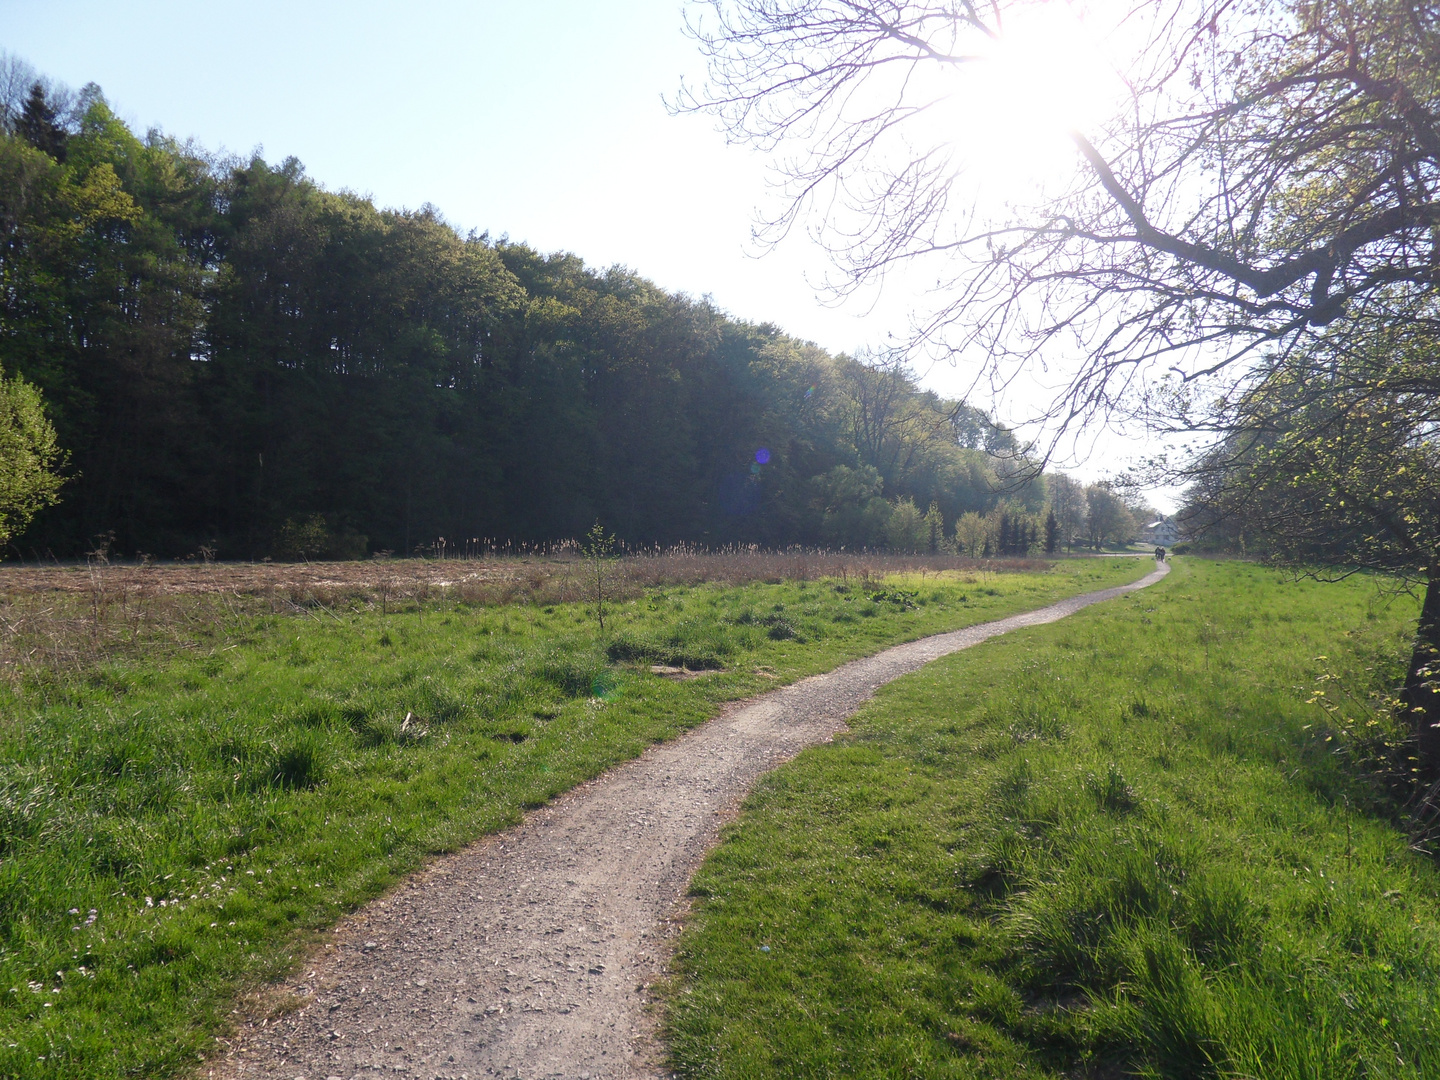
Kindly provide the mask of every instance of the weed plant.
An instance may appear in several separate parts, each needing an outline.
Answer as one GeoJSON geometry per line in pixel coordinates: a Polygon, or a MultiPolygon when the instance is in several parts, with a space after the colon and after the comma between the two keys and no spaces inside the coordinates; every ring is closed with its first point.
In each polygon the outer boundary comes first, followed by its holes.
{"type": "Polygon", "coordinates": [[[436,598],[401,610],[306,608],[299,615],[239,612],[202,655],[187,650],[163,665],[124,655],[82,665],[22,666],[0,691],[0,1077],[145,1077],[185,1072],[213,1050],[239,995],[292,968],[321,929],[376,895],[425,858],[517,821],[523,811],[708,718],[716,705],[912,638],[1034,607],[1060,597],[1133,579],[1149,567],[1140,561],[1065,562],[1052,573],[924,576],[656,588],[614,606],[603,638],[583,604],[487,606],[436,598]],[[670,679],[651,668],[707,671],[704,677],[670,679]]]}
{"type": "Polygon", "coordinates": [[[1180,562],[1166,582],[1053,625],[990,642],[888,686],[835,743],[808,751],[764,780],[694,881],[695,908],[682,939],[668,1009],[669,1039],[680,1074],[691,1077],[1221,1077],[1284,1080],[1440,1077],[1440,877],[1430,856],[1411,849],[1383,788],[1345,751],[1313,693],[1339,676],[1358,686],[1402,675],[1416,605],[1378,596],[1374,581],[1297,582],[1255,565],[1180,562]]]}

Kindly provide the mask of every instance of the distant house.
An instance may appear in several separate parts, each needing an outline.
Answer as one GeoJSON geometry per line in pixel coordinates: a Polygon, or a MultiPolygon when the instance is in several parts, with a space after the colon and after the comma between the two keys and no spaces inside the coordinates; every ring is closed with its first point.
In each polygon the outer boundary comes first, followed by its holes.
{"type": "Polygon", "coordinates": [[[1148,524],[1143,527],[1143,538],[1146,543],[1169,548],[1179,541],[1178,528],[1173,518],[1162,516],[1158,519],[1148,524]]]}

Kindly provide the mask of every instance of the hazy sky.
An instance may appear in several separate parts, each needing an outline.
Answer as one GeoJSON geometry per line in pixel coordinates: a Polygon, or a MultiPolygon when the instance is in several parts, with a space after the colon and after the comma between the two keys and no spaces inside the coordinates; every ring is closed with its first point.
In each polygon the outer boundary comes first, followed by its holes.
{"type": "MultiPolygon", "coordinates": [[[[685,37],[679,0],[426,0],[408,3],[248,0],[244,3],[164,0],[0,0],[0,46],[75,88],[95,80],[120,115],[141,132],[150,127],[242,155],[260,147],[271,162],[293,155],[325,186],[370,194],[380,205],[416,207],[429,201],[460,229],[490,230],[545,250],[567,249],[599,267],[622,263],[668,289],[708,295],[737,318],[770,322],[838,352],[882,344],[889,333],[903,334],[912,299],[899,286],[837,307],[816,294],[828,266],[822,254],[798,235],[760,259],[749,237],[755,209],[766,200],[765,162],[747,148],[728,146],[707,117],[669,115],[663,99],[704,74],[695,46],[685,37]]],[[[1107,437],[1079,474],[1098,476],[1138,447],[1107,437]]],[[[968,373],[940,366],[925,381],[943,392],[958,393],[968,373]]]]}

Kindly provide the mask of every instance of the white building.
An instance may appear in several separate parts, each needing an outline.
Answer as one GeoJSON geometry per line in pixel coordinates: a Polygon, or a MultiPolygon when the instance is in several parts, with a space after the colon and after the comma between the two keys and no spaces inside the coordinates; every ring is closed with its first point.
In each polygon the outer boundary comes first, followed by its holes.
{"type": "Polygon", "coordinates": [[[1179,538],[1178,528],[1173,518],[1168,518],[1162,515],[1159,519],[1144,526],[1143,531],[1143,539],[1147,543],[1162,547],[1169,547],[1178,542],[1179,538]]]}

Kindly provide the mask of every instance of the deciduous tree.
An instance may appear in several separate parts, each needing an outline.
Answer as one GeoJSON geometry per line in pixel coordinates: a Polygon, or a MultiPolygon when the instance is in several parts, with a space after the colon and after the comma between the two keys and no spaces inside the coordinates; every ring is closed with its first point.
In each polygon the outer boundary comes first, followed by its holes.
{"type": "Polygon", "coordinates": [[[63,480],[59,471],[66,457],[57,445],[54,429],[46,415],[39,391],[17,375],[6,378],[0,370],[0,549],[25,527],[37,512],[57,502],[63,480]]]}
{"type": "Polygon", "coordinates": [[[1056,519],[1061,539],[1067,547],[1073,550],[1075,538],[1084,534],[1088,509],[1084,485],[1064,473],[1055,473],[1046,476],[1046,485],[1051,509],[1056,519]]]}

